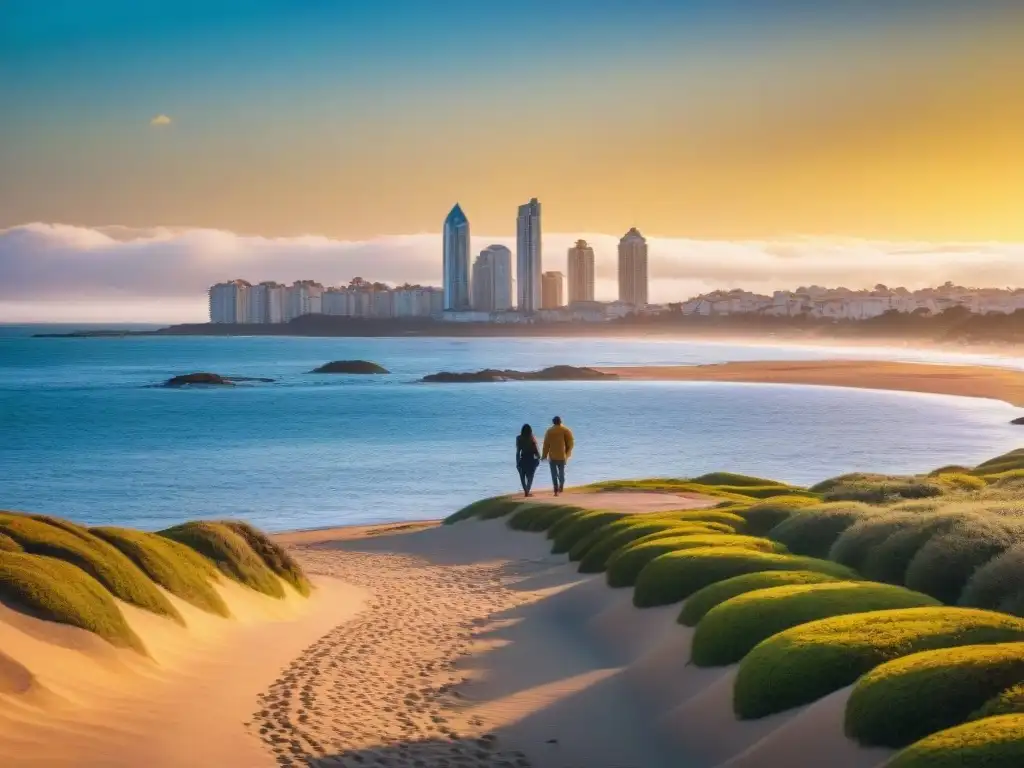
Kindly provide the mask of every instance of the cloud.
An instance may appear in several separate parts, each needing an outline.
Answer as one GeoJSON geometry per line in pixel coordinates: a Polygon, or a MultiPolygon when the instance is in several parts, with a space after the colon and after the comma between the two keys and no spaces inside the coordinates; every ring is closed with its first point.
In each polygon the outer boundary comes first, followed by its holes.
{"type": "Polygon", "coordinates": [[[164,126],[172,124],[172,119],[168,116],[164,114],[159,114],[150,119],[150,126],[164,126]]]}
{"type": "MultiPolygon", "coordinates": [[[[440,284],[442,242],[438,234],[387,236],[352,242],[311,235],[287,238],[244,236],[223,230],[186,228],[81,227],[68,225],[35,223],[0,230],[0,321],[79,320],[144,321],[203,320],[206,312],[206,289],[213,283],[238,277],[252,281],[314,278],[328,285],[347,283],[353,276],[393,283],[440,284]]],[[[765,292],[811,284],[865,288],[880,283],[916,288],[951,280],[960,284],[999,287],[1024,284],[1024,244],[891,242],[843,239],[795,238],[783,241],[711,241],[649,237],[651,297],[656,302],[679,300],[716,288],[743,288],[765,292]]],[[[549,233],[543,237],[544,268],[564,271],[567,248],[582,236],[595,248],[598,298],[615,299],[617,235],[549,233]]],[[[482,236],[472,238],[475,252],[493,242],[514,248],[514,238],[482,236]]]]}

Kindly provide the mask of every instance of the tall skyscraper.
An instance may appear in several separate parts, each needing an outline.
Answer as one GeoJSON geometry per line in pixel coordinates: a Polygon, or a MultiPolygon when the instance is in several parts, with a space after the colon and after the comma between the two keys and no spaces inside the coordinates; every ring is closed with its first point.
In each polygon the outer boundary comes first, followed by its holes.
{"type": "Polygon", "coordinates": [[[620,240],[618,248],[618,268],[619,300],[641,308],[648,304],[648,253],[646,240],[636,228],[631,228],[620,240]]]}
{"type": "Polygon", "coordinates": [[[542,309],[555,309],[564,306],[564,292],[565,279],[563,273],[555,271],[543,272],[542,279],[542,309]]]}
{"type": "Polygon", "coordinates": [[[594,301],[594,255],[593,248],[589,246],[585,240],[578,240],[575,245],[568,250],[567,266],[568,270],[568,300],[569,304],[582,301],[594,301]]]}
{"type": "Polygon", "coordinates": [[[534,197],[529,203],[519,206],[517,222],[517,261],[518,309],[525,314],[535,312],[541,305],[542,250],[541,245],[541,205],[534,197]]]}
{"type": "Polygon", "coordinates": [[[456,204],[445,219],[443,230],[443,286],[445,311],[464,311],[471,309],[470,241],[470,232],[468,220],[460,206],[456,204]]]}
{"type": "Polygon", "coordinates": [[[481,251],[474,262],[472,279],[473,293],[473,308],[482,311],[508,311],[513,305],[511,251],[503,245],[491,245],[481,251]]]}

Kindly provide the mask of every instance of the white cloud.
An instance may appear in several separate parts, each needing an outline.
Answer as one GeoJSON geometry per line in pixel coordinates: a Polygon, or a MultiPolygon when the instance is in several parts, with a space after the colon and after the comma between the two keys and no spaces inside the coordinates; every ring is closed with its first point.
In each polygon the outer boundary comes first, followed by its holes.
{"type": "MultiPolygon", "coordinates": [[[[276,238],[242,236],[223,230],[175,228],[88,227],[35,223],[0,230],[0,321],[78,320],[145,321],[204,320],[206,290],[211,283],[240,276],[253,281],[313,278],[327,284],[345,283],[353,276],[393,283],[439,284],[441,269],[439,234],[388,236],[358,242],[315,236],[276,238]]],[[[738,287],[766,292],[813,283],[854,288],[870,287],[879,282],[915,288],[950,280],[967,285],[1003,286],[1024,284],[1024,243],[964,243],[882,242],[842,239],[798,238],[782,241],[706,241],[650,237],[651,300],[658,302],[679,300],[709,289],[738,287]]],[[[582,236],[596,248],[598,298],[615,298],[617,235],[552,233],[544,235],[544,268],[564,271],[566,249],[582,236]]],[[[474,250],[496,241],[514,248],[514,237],[473,237],[474,250]]]]}
{"type": "Polygon", "coordinates": [[[164,114],[159,114],[150,119],[150,126],[164,126],[172,124],[172,119],[168,116],[164,114]]]}

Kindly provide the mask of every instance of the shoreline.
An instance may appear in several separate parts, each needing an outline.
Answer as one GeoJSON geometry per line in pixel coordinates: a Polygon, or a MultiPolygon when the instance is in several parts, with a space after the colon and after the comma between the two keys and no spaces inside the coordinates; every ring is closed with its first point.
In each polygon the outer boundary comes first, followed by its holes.
{"type": "Polygon", "coordinates": [[[988,399],[1002,401],[1017,407],[1024,407],[1024,371],[994,366],[915,363],[888,361],[835,359],[812,361],[763,361],[733,362],[685,366],[622,366],[597,368],[600,372],[617,375],[619,380],[803,385],[895,391],[988,399]]]}

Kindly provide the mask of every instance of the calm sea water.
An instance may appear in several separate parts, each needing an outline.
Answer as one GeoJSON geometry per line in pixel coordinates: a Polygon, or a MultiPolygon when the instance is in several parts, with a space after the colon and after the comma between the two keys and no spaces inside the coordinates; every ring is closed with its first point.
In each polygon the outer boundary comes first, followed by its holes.
{"type": "MultiPolygon", "coordinates": [[[[1024,434],[1007,423],[1017,411],[1003,403],[950,397],[806,387],[732,384],[614,382],[415,385],[420,376],[441,370],[472,370],[492,366],[532,369],[557,363],[599,365],[698,363],[748,359],[808,359],[837,356],[835,350],[632,340],[199,338],[29,339],[29,328],[0,327],[0,507],[50,513],[94,524],[121,524],[156,529],[187,518],[241,516],[272,530],[333,524],[432,518],[444,515],[475,498],[515,489],[514,437],[523,421],[543,430],[552,415],[561,414],[577,435],[578,447],[568,472],[571,483],[628,477],[693,475],[720,468],[806,483],[851,470],[920,471],[945,463],[972,463],[1019,445],[1024,434]],[[207,390],[168,390],[148,387],[176,374],[197,370],[276,378],[276,383],[207,390]],[[394,373],[379,377],[315,376],[305,372],[328,360],[354,358],[376,360],[394,373]]],[[[861,350],[842,354],[918,359],[943,358],[911,350],[861,350]]]]}

